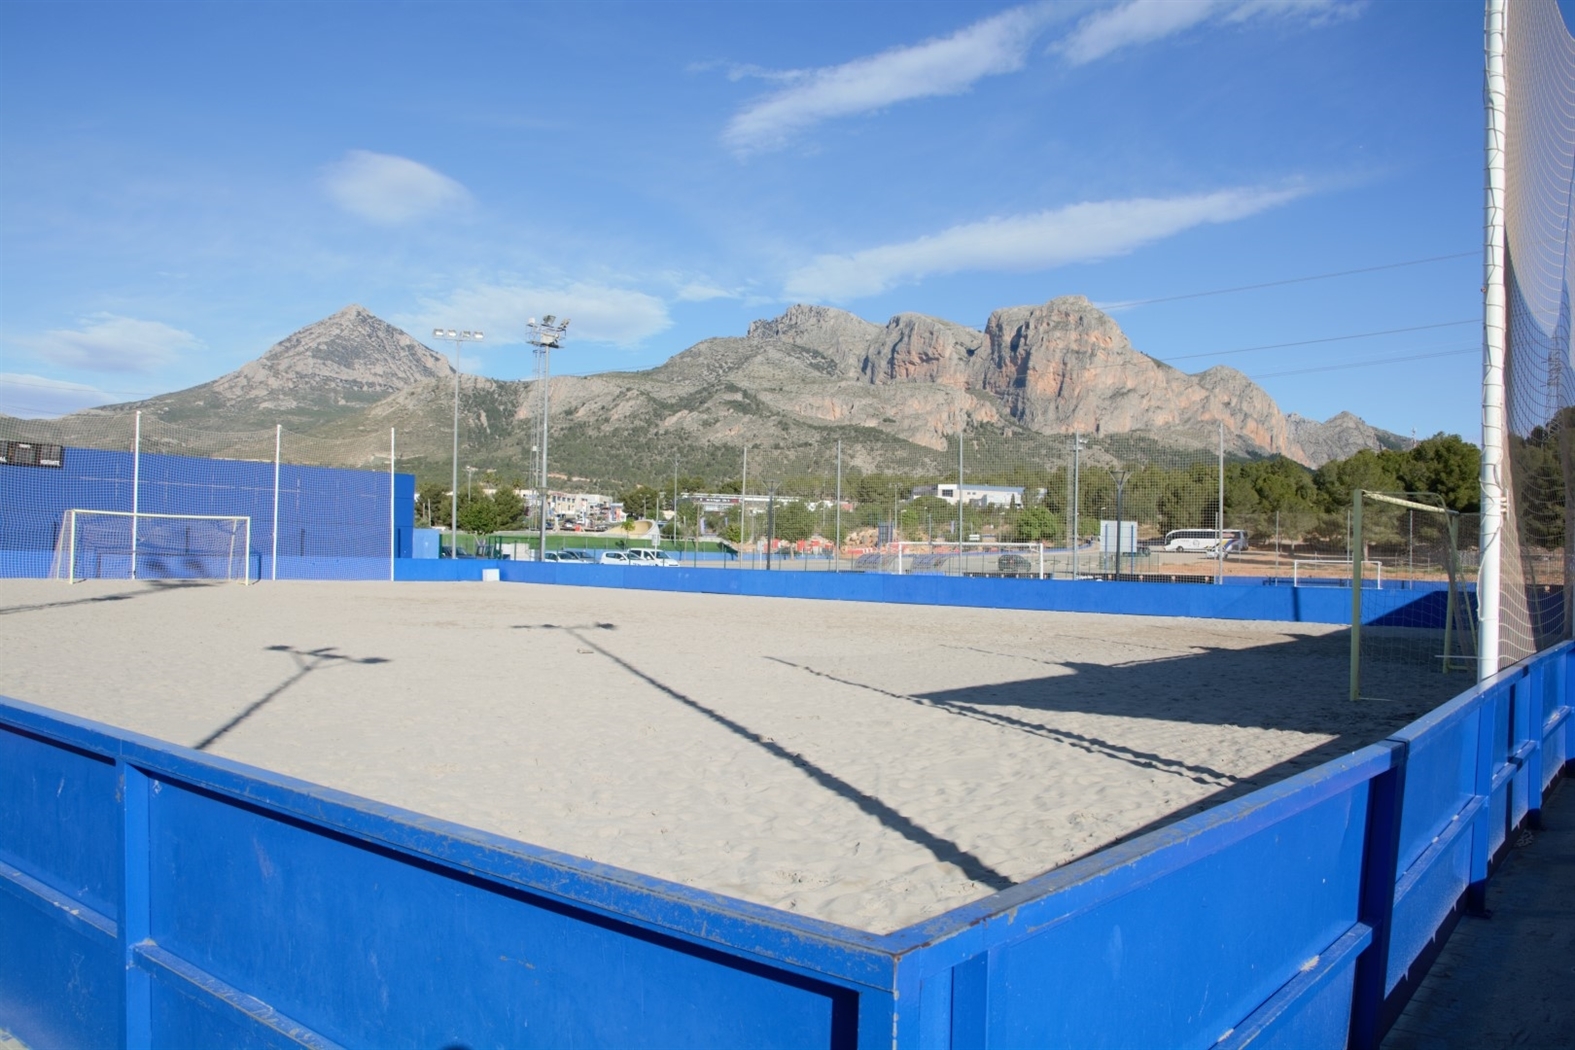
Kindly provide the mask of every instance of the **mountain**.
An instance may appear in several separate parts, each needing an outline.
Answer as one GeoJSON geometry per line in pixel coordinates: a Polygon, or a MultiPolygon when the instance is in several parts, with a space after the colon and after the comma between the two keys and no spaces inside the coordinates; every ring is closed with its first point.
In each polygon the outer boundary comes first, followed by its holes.
{"type": "Polygon", "coordinates": [[[295,428],[312,427],[374,404],[394,393],[430,379],[447,378],[452,383],[454,369],[447,359],[356,304],[289,335],[243,367],[205,384],[133,404],[107,406],[97,412],[119,413],[139,409],[168,423],[186,423],[216,430],[239,430],[283,424],[295,428]]]}
{"type": "MultiPolygon", "coordinates": [[[[834,308],[800,305],[750,325],[746,335],[705,339],[653,369],[551,379],[551,462],[569,477],[615,484],[669,475],[678,456],[684,473],[719,479],[737,475],[743,445],[750,446],[751,476],[829,473],[838,440],[850,470],[940,473],[955,461],[957,434],[965,432],[969,462],[1051,465],[1064,459],[1073,431],[1089,437],[1096,461],[1118,443],[1131,454],[1202,456],[1217,448],[1221,427],[1232,455],[1285,455],[1313,467],[1363,448],[1395,447],[1399,439],[1344,413],[1322,424],[1282,412],[1266,392],[1233,368],[1186,374],[1135,349],[1115,321],[1079,295],[996,311],[982,330],[919,314],[898,314],[883,327],[834,308]]],[[[278,421],[315,441],[319,461],[365,462],[397,428],[401,464],[425,473],[449,469],[455,373],[446,359],[357,305],[288,336],[256,360],[212,382],[135,404],[110,406],[54,421],[49,431],[63,435],[132,412],[194,430],[233,432],[269,429],[278,421]]],[[[527,475],[539,434],[540,394],[534,383],[460,376],[462,443],[470,463],[527,475]]]]}

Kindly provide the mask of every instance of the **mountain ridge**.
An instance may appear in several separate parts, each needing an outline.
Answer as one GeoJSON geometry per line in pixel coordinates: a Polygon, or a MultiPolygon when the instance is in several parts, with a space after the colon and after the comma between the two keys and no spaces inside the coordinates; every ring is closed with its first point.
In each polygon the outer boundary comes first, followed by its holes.
{"type": "MultiPolygon", "coordinates": [[[[603,475],[618,461],[634,472],[649,469],[657,445],[698,462],[730,463],[745,442],[761,460],[805,469],[825,458],[826,443],[841,439],[857,469],[931,470],[961,432],[994,448],[1020,447],[1025,457],[1054,457],[1074,431],[1095,439],[1117,435],[1139,437],[1157,449],[1213,450],[1223,427],[1228,452],[1240,455],[1284,455],[1312,467],[1363,448],[1395,447],[1403,440],[1344,412],[1322,423],[1282,412],[1269,395],[1239,371],[1223,366],[1188,374],[1135,349],[1117,323],[1082,296],[1062,296],[1043,304],[997,309],[982,330],[917,313],[899,313],[882,326],[835,308],[800,304],[750,325],[744,335],[703,339],[650,369],[552,378],[554,463],[603,475]]],[[[210,382],[145,400],[88,410],[55,421],[60,427],[140,410],[164,421],[224,432],[284,424],[339,442],[398,428],[403,458],[436,463],[449,459],[455,370],[446,358],[356,304],[281,339],[258,358],[210,382]]],[[[540,405],[534,382],[460,375],[461,410],[469,449],[528,469],[540,405]]]]}

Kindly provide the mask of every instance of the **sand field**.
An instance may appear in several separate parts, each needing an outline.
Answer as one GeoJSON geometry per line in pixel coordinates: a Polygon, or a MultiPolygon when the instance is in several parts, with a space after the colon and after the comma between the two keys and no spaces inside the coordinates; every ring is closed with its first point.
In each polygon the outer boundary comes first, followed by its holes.
{"type": "Polygon", "coordinates": [[[717,892],[879,933],[902,927],[1379,739],[1470,683],[1458,676],[1433,675],[1426,694],[1400,704],[1345,701],[1346,633],[1321,625],[905,606],[514,584],[282,582],[257,586],[0,580],[0,693],[527,842],[717,892]]]}

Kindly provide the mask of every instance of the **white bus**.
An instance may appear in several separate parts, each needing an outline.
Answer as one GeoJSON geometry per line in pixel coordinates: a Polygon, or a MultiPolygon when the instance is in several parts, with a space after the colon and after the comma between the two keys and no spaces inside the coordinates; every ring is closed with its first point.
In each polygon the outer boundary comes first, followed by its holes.
{"type": "MultiPolygon", "coordinates": [[[[1214,529],[1181,529],[1168,532],[1164,539],[1163,550],[1173,552],[1215,552],[1219,549],[1221,533],[1214,529]]],[[[1248,545],[1245,530],[1227,529],[1222,531],[1225,553],[1245,551],[1248,545]]]]}

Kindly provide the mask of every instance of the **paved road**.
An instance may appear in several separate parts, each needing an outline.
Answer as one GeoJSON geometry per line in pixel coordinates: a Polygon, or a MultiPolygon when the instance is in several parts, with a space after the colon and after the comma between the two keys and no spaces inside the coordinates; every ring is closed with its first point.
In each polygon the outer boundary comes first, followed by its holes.
{"type": "Polygon", "coordinates": [[[1575,787],[1563,780],[1543,810],[1543,830],[1524,833],[1488,885],[1489,919],[1463,917],[1406,1010],[1384,1042],[1383,1050],[1493,1050],[1511,1047],[1533,1050],[1575,1047],[1575,787]]]}

